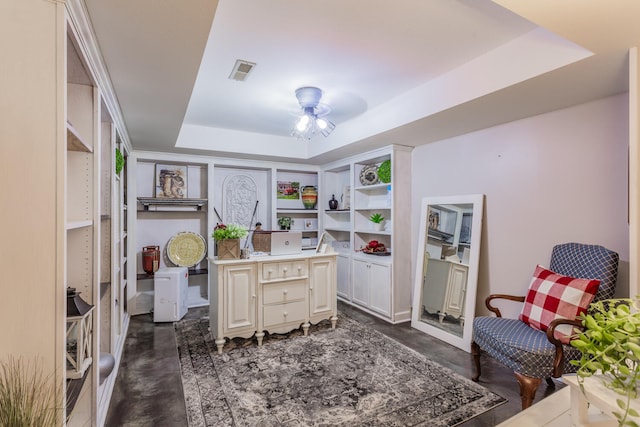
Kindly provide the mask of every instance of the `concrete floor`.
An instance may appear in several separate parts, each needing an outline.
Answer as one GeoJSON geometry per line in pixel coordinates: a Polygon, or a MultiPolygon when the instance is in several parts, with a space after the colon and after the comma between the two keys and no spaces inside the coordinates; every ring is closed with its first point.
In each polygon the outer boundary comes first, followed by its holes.
{"type": "MultiPolygon", "coordinates": [[[[187,426],[187,422],[174,329],[172,323],[154,323],[151,314],[135,316],[131,319],[125,347],[105,425],[109,427],[129,426],[134,427],[168,426],[175,427],[187,426]]],[[[358,320],[462,375],[470,379],[473,364],[471,355],[461,350],[410,327],[409,323],[394,325],[388,323],[348,305],[339,302],[338,308],[358,320]]],[[[479,427],[494,426],[520,412],[521,408],[518,386],[512,372],[488,357],[483,357],[481,384],[509,401],[461,425],[468,427],[479,427]]],[[[554,392],[543,381],[536,395],[537,401],[554,392]]],[[[187,316],[199,316],[209,308],[190,309],[187,316]]]]}

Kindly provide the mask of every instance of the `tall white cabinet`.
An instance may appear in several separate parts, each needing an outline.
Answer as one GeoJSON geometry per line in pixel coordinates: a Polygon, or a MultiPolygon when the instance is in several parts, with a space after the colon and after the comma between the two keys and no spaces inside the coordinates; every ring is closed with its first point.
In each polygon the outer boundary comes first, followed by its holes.
{"type": "Polygon", "coordinates": [[[323,205],[322,218],[323,228],[337,252],[338,298],[393,323],[409,321],[411,306],[411,239],[409,234],[411,183],[411,147],[389,146],[324,166],[322,172],[322,201],[330,200],[334,195],[339,204],[334,211],[323,205]],[[361,251],[372,239],[383,243],[390,253],[384,256],[367,254],[361,251]],[[391,163],[391,182],[381,182],[375,175],[378,167],[388,159],[391,163]],[[375,229],[369,218],[376,213],[382,214],[386,220],[382,229],[375,229]],[[367,175],[368,171],[374,171],[373,175],[367,175]]]}
{"type": "Polygon", "coordinates": [[[0,355],[37,363],[56,389],[55,398],[58,406],[66,409],[60,413],[59,425],[102,425],[110,398],[116,371],[100,379],[98,367],[101,352],[119,361],[128,319],[121,297],[123,283],[120,273],[123,258],[115,254],[124,224],[116,218],[123,206],[118,197],[112,159],[118,134],[121,138],[121,149],[127,153],[129,147],[117,106],[108,95],[107,74],[101,66],[88,21],[84,18],[80,1],[50,2],[35,0],[9,0],[0,14],[0,28],[11,34],[29,34],[18,43],[3,44],[3,77],[0,81],[0,102],[4,126],[0,126],[0,159],[4,173],[17,180],[18,184],[6,186],[4,196],[12,208],[1,209],[0,234],[7,246],[0,263],[3,273],[2,299],[7,302],[0,311],[0,322],[14,327],[4,329],[0,343],[0,355]],[[67,287],[77,288],[81,298],[94,307],[86,327],[86,357],[77,370],[68,362],[67,353],[77,340],[77,333],[70,330],[67,315],[67,287]]]}

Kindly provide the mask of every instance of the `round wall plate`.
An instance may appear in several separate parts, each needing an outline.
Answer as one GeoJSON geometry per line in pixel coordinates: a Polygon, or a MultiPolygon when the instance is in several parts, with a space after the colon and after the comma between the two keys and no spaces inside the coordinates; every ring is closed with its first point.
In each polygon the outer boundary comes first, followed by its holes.
{"type": "Polygon", "coordinates": [[[201,262],[205,257],[207,249],[206,242],[201,235],[191,232],[180,232],[173,236],[169,241],[166,249],[169,260],[176,265],[180,267],[191,267],[201,262]]]}
{"type": "Polygon", "coordinates": [[[364,166],[360,173],[359,178],[362,185],[370,185],[378,183],[377,165],[368,165],[364,166]]]}

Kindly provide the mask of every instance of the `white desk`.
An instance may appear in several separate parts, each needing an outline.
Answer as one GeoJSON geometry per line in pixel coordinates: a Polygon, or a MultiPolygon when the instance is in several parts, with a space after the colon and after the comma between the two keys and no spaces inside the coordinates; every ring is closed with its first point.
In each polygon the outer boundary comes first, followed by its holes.
{"type": "Polygon", "coordinates": [[[255,336],[260,346],[266,332],[273,333],[284,333],[302,327],[306,336],[309,326],[328,318],[335,329],[337,318],[336,268],[336,253],[320,254],[313,252],[302,252],[301,254],[281,256],[262,256],[257,258],[225,260],[209,259],[212,273],[209,292],[210,298],[210,329],[220,354],[227,338],[239,337],[248,338],[255,336]]]}

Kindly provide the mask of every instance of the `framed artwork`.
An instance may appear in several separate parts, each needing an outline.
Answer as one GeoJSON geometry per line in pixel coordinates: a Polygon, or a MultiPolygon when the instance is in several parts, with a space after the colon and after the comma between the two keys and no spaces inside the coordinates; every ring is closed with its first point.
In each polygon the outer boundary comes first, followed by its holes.
{"type": "Polygon", "coordinates": [[[300,198],[300,182],[290,181],[277,181],[277,198],[279,199],[296,200],[300,198]]]}
{"type": "Polygon", "coordinates": [[[346,210],[350,209],[351,197],[350,185],[345,185],[343,189],[343,192],[340,199],[340,209],[344,209],[346,210]]]}
{"type": "Polygon", "coordinates": [[[175,165],[156,164],[155,169],[155,178],[156,198],[186,198],[187,194],[187,166],[175,165]]]}
{"type": "Polygon", "coordinates": [[[323,232],[318,240],[316,248],[316,253],[320,254],[324,254],[326,252],[328,244],[329,237],[327,233],[323,232]]]}

